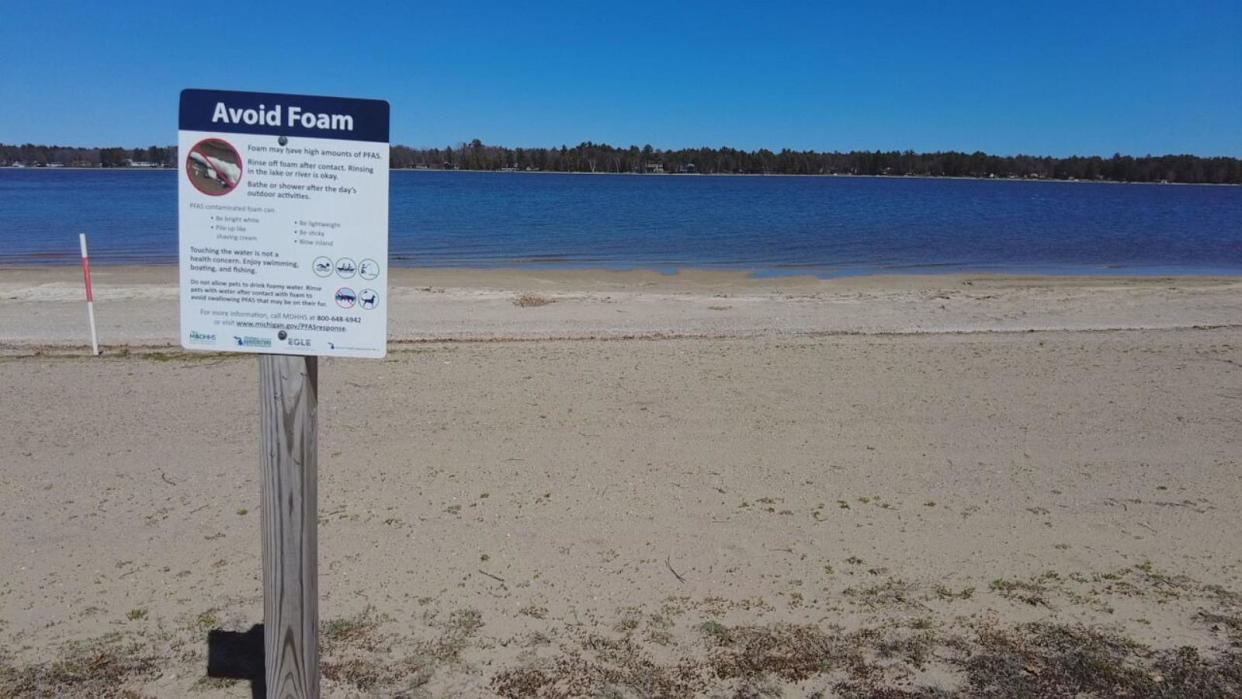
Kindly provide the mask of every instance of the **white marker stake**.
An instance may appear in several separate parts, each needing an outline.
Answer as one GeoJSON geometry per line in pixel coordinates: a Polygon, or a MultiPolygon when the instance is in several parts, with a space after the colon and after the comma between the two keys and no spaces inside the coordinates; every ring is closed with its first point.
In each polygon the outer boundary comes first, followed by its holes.
{"type": "Polygon", "coordinates": [[[87,248],[86,237],[84,233],[80,233],[80,245],[86,297],[91,336],[92,348],[92,352],[94,356],[98,356],[99,352],[95,318],[93,306],[93,293],[87,248]]]}

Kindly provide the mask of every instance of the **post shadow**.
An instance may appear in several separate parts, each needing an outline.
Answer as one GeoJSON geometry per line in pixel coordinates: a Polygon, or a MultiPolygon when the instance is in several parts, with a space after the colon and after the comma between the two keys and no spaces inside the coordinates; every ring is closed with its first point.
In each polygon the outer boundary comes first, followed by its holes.
{"type": "Polygon", "coordinates": [[[208,647],[206,676],[214,678],[247,680],[250,682],[252,699],[266,699],[265,670],[264,625],[256,624],[247,632],[228,631],[216,629],[208,632],[207,643],[208,647]]]}

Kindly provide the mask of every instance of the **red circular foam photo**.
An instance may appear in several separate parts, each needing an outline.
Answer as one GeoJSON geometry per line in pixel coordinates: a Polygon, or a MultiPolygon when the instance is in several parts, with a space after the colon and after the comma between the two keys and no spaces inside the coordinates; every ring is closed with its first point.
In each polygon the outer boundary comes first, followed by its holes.
{"type": "Polygon", "coordinates": [[[221,196],[235,190],[240,184],[243,171],[243,161],[237,150],[228,142],[214,137],[197,142],[190,150],[186,157],[185,164],[187,176],[197,190],[210,196],[221,196]]]}

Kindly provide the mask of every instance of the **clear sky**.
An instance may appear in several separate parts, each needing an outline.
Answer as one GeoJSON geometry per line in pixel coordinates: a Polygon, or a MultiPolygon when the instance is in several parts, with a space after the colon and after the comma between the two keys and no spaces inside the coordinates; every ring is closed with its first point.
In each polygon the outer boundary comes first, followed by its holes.
{"type": "Polygon", "coordinates": [[[1178,153],[1242,156],[1242,0],[901,2],[676,2],[368,2],[352,1],[279,3],[65,2],[47,1],[0,4],[0,142],[141,146],[175,142],[178,91],[191,87],[383,98],[392,102],[392,142],[438,148],[475,138],[506,146],[574,145],[584,140],[667,148],[728,145],[741,148],[958,150],[1056,155],[1178,153]]]}

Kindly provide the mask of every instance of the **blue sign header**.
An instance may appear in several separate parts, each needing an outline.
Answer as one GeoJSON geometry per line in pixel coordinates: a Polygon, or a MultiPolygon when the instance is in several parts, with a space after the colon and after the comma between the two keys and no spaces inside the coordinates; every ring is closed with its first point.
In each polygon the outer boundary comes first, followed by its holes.
{"type": "Polygon", "coordinates": [[[388,101],[265,93],[187,89],[180,93],[179,130],[325,138],[389,143],[389,106],[388,101]]]}

